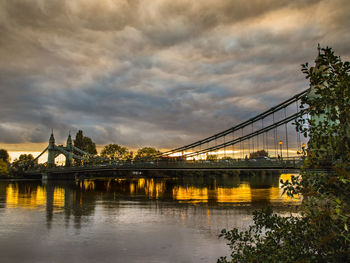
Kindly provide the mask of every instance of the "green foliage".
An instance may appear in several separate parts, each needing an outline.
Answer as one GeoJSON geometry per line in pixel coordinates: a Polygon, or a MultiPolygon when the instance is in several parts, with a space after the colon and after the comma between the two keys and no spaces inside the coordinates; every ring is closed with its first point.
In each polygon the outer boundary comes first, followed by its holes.
{"type": "Polygon", "coordinates": [[[73,140],[74,146],[80,149],[82,149],[84,146],[83,137],[84,139],[83,132],[82,130],[79,130],[76,134],[75,140],[73,140]]]}
{"type": "Polygon", "coordinates": [[[87,137],[84,136],[83,141],[83,148],[82,150],[93,155],[97,154],[96,145],[92,140],[91,138],[87,137]]]}
{"type": "Polygon", "coordinates": [[[295,216],[282,217],[273,213],[271,209],[267,209],[260,211],[255,211],[253,215],[254,225],[250,226],[249,230],[239,232],[236,228],[230,231],[222,230],[221,235],[230,241],[230,248],[232,249],[231,260],[229,261],[224,256],[217,261],[221,263],[230,262],[341,262],[346,262],[348,258],[349,249],[341,236],[334,233],[334,228],[328,224],[332,219],[332,214],[328,211],[324,211],[316,216],[310,217],[311,216],[293,217],[295,216]]]}
{"type": "Polygon", "coordinates": [[[34,158],[35,157],[31,154],[21,154],[18,159],[16,158],[12,163],[12,167],[17,169],[21,167],[23,167],[28,164],[33,162],[34,158]]]}
{"type": "Polygon", "coordinates": [[[132,158],[133,153],[126,148],[127,147],[120,146],[117,144],[108,144],[110,145],[106,145],[101,152],[101,156],[105,158],[108,158],[114,160],[131,160],[132,158]]]}
{"type": "MultiPolygon", "coordinates": [[[[83,151],[93,155],[97,154],[96,145],[92,140],[92,139],[83,135],[83,131],[81,130],[79,130],[76,135],[75,139],[73,141],[74,146],[78,148],[83,151]]],[[[84,162],[78,159],[74,158],[74,164],[77,165],[82,165],[84,162]]],[[[73,151],[75,155],[81,155],[83,154],[75,150],[73,151]]]]}
{"type": "Polygon", "coordinates": [[[134,159],[137,160],[152,160],[154,159],[156,155],[160,154],[160,151],[152,147],[144,147],[138,150],[134,159]]]}
{"type": "Polygon", "coordinates": [[[340,57],[335,56],[331,48],[326,48],[321,51],[316,61],[316,67],[309,67],[308,63],[302,65],[302,70],[310,81],[311,91],[309,96],[304,97],[302,104],[308,105],[310,114],[307,119],[300,119],[298,123],[298,129],[306,136],[311,136],[308,145],[308,161],[311,167],[315,168],[328,166],[329,167],[336,165],[344,168],[349,167],[350,153],[350,78],[349,74],[350,70],[350,63],[341,61],[340,57]],[[307,122],[309,127],[303,125],[307,122]]]}
{"type": "Polygon", "coordinates": [[[9,174],[9,166],[7,162],[2,159],[0,159],[0,176],[9,176],[10,172],[9,174]]]}
{"type": "Polygon", "coordinates": [[[250,152],[249,159],[252,159],[262,157],[268,157],[268,152],[264,150],[258,150],[258,151],[251,153],[250,152]]]}
{"type": "Polygon", "coordinates": [[[7,151],[8,150],[2,149],[0,149],[0,159],[4,161],[5,163],[9,163],[10,159],[9,155],[7,151]]]}
{"type": "Polygon", "coordinates": [[[290,196],[298,194],[303,196],[303,201],[298,216],[281,217],[270,210],[258,211],[254,213],[254,225],[244,232],[240,232],[236,229],[229,231],[223,230],[221,235],[227,239],[232,252],[230,261],[224,257],[220,258],[217,262],[350,262],[350,167],[349,163],[350,153],[349,137],[350,133],[350,95],[349,62],[342,62],[340,58],[334,55],[332,48],[321,49],[314,68],[306,64],[302,65],[302,71],[310,81],[310,94],[302,100],[301,109],[308,108],[310,113],[308,117],[296,121],[297,127],[309,140],[305,155],[305,163],[299,177],[293,176],[291,181],[282,182],[286,194],[290,196]],[[328,169],[328,171],[318,172],[313,168],[322,169],[328,169]]]}
{"type": "MultiPolygon", "coordinates": [[[[75,147],[76,147],[90,154],[94,154],[93,155],[97,154],[96,145],[92,140],[92,139],[83,135],[83,131],[81,130],[79,130],[76,135],[75,139],[73,142],[75,147]]],[[[75,153],[79,155],[81,154],[77,153],[75,153]]]]}
{"type": "Polygon", "coordinates": [[[225,156],[219,159],[222,160],[230,160],[228,161],[233,160],[235,160],[231,157],[229,156],[225,156]]]}
{"type": "Polygon", "coordinates": [[[218,155],[214,154],[207,154],[206,156],[206,160],[214,161],[218,160],[218,155]]]}

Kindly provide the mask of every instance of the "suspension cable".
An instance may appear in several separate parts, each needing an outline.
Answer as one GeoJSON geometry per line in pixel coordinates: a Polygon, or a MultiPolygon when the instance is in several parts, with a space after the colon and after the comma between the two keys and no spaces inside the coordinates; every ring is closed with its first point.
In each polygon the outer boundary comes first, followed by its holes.
{"type": "Polygon", "coordinates": [[[258,115],[240,124],[223,131],[206,138],[187,145],[156,155],[157,156],[167,156],[173,154],[171,153],[180,152],[186,150],[192,147],[195,147],[200,145],[214,140],[230,133],[233,131],[239,130],[239,129],[247,126],[252,123],[257,121],[270,115],[273,113],[278,111],[288,106],[293,103],[297,100],[304,96],[308,93],[310,89],[308,89],[304,91],[281,103],[258,115]]]}
{"type": "Polygon", "coordinates": [[[248,140],[254,138],[254,137],[263,133],[271,130],[275,128],[283,125],[289,122],[294,120],[299,117],[303,115],[308,111],[304,110],[287,117],[287,118],[274,123],[274,124],[264,127],[264,129],[260,129],[242,137],[237,138],[232,141],[229,141],[224,144],[217,145],[203,150],[200,152],[198,151],[191,154],[187,154],[187,156],[192,156],[200,154],[209,152],[215,150],[221,149],[226,146],[238,143],[241,141],[248,140]]]}

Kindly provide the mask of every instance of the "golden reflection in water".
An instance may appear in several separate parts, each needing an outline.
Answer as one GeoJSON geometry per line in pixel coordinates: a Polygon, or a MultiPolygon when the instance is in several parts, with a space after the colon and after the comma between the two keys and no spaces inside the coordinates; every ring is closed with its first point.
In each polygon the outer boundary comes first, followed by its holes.
{"type": "MultiPolygon", "coordinates": [[[[152,197],[154,196],[155,188],[155,184],[153,179],[150,179],[149,181],[148,179],[144,187],[145,193],[148,197],[152,197]]],[[[156,184],[157,186],[157,183],[156,184]]]]}
{"type": "MultiPolygon", "coordinates": [[[[258,187],[252,188],[249,183],[242,182],[236,187],[216,187],[214,180],[214,186],[212,189],[208,189],[208,187],[182,186],[177,186],[173,188],[173,199],[177,200],[181,202],[193,202],[191,203],[207,202],[210,200],[215,201],[219,203],[239,203],[262,202],[268,202],[299,203],[301,199],[297,196],[291,198],[286,195],[282,195],[283,189],[281,189],[281,185],[279,183],[279,187],[275,186],[266,187],[258,187]]],[[[286,180],[291,178],[292,174],[281,174],[280,179],[286,180]]]]}
{"type": "Polygon", "coordinates": [[[20,192],[20,189],[15,185],[10,184],[6,189],[6,203],[9,207],[14,208],[19,208],[31,209],[39,207],[37,206],[42,206],[46,204],[46,192],[44,188],[40,186],[32,187],[28,187],[23,191],[20,192]]]}
{"type": "Polygon", "coordinates": [[[185,187],[179,186],[177,186],[172,189],[173,194],[173,199],[181,201],[201,202],[207,202],[208,200],[208,189],[206,188],[200,188],[191,186],[185,187]]]}
{"type": "Polygon", "coordinates": [[[62,188],[56,188],[54,189],[53,198],[53,206],[59,208],[60,208],[64,207],[65,199],[65,190],[62,188]]]}
{"type": "Polygon", "coordinates": [[[252,195],[250,186],[247,184],[242,184],[238,187],[231,188],[219,187],[212,189],[195,187],[191,186],[192,187],[186,187],[178,186],[173,189],[173,197],[175,200],[182,201],[197,203],[198,202],[208,202],[208,200],[213,200],[220,203],[246,203],[251,202],[251,195],[252,195]]]}
{"type": "Polygon", "coordinates": [[[41,187],[37,187],[36,196],[36,205],[42,206],[43,205],[46,203],[46,197],[45,190],[41,187]]]}
{"type": "Polygon", "coordinates": [[[252,196],[251,188],[250,188],[249,184],[243,183],[245,184],[241,184],[239,187],[233,188],[225,188],[221,187],[217,188],[217,202],[222,203],[229,203],[227,202],[234,203],[246,203],[251,202],[252,196]]]}
{"type": "MultiPolygon", "coordinates": [[[[147,179],[143,178],[127,180],[121,179],[106,181],[104,185],[106,191],[113,191],[117,193],[121,191],[131,195],[139,195],[157,199],[165,196],[179,202],[198,203],[216,202],[219,203],[248,203],[255,202],[288,203],[299,203],[301,199],[297,197],[292,199],[286,195],[282,195],[281,183],[278,183],[279,179],[290,180],[292,174],[281,174],[281,177],[268,177],[265,181],[264,177],[261,182],[249,178],[231,186],[225,186],[232,184],[232,180],[228,178],[227,181],[223,181],[220,186],[219,180],[213,180],[210,186],[200,183],[201,179],[197,184],[183,184],[181,181],[166,185],[167,179],[147,179]]],[[[53,207],[60,209],[65,206],[65,196],[70,197],[82,204],[82,200],[83,194],[79,194],[77,189],[57,186],[51,186],[49,191],[46,186],[36,185],[28,185],[10,184],[6,186],[6,202],[9,207],[34,208],[44,206],[48,200],[53,207]]],[[[92,191],[96,190],[96,182],[92,180],[85,180],[80,182],[76,185],[82,190],[92,191]]]]}
{"type": "MultiPolygon", "coordinates": [[[[249,182],[241,182],[238,186],[234,187],[217,186],[216,180],[213,180],[213,187],[201,186],[195,186],[191,185],[187,186],[180,185],[176,185],[171,188],[172,199],[182,202],[201,203],[212,201],[220,203],[235,203],[266,202],[276,202],[291,203],[300,201],[297,197],[293,199],[286,195],[282,195],[281,183],[277,183],[278,186],[273,185],[269,186],[256,187],[252,187],[249,182]]],[[[127,188],[130,195],[144,195],[150,198],[155,198],[157,199],[163,197],[166,191],[165,180],[160,180],[140,178],[129,181],[125,179],[115,179],[114,181],[118,184],[128,183],[127,188]]],[[[86,190],[92,190],[95,188],[93,180],[86,180],[80,183],[80,187],[86,190]]],[[[286,180],[291,178],[292,174],[281,174],[277,182],[281,179],[286,180]]],[[[108,181],[105,185],[107,191],[112,190],[111,181],[108,181]]]]}
{"type": "Polygon", "coordinates": [[[85,190],[86,191],[92,190],[92,192],[95,188],[95,182],[92,180],[83,180],[85,181],[80,181],[80,188],[85,190]]]}
{"type": "MultiPolygon", "coordinates": [[[[28,186],[23,189],[19,189],[16,185],[9,184],[6,189],[6,203],[9,207],[13,208],[17,208],[34,209],[40,207],[45,206],[47,201],[47,192],[45,188],[41,186],[28,186]]],[[[55,187],[52,196],[52,203],[53,207],[58,208],[63,208],[65,201],[65,190],[59,187],[55,187]]]]}
{"type": "Polygon", "coordinates": [[[134,183],[131,183],[130,186],[130,194],[134,194],[135,192],[135,187],[134,183]]]}
{"type": "Polygon", "coordinates": [[[149,181],[148,179],[144,185],[145,190],[145,194],[149,197],[158,199],[158,198],[163,196],[165,192],[165,181],[155,182],[154,179],[150,179],[149,181]]]}
{"type": "Polygon", "coordinates": [[[138,181],[138,187],[137,185],[138,189],[142,189],[145,188],[145,184],[146,180],[144,178],[140,178],[138,181]]]}

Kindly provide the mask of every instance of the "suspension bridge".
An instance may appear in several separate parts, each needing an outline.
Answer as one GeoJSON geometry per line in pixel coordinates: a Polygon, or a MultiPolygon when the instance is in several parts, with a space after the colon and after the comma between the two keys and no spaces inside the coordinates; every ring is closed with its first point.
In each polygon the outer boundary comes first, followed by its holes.
{"type": "Polygon", "coordinates": [[[69,133],[66,146],[56,145],[53,131],[50,137],[48,146],[31,162],[27,164],[26,174],[40,173],[44,176],[48,174],[53,175],[95,173],[111,171],[124,171],[122,170],[141,172],[147,170],[221,170],[244,169],[254,170],[281,169],[299,169],[303,163],[302,154],[305,149],[306,140],[296,129],[294,125],[297,119],[306,118],[308,113],[307,109],[301,109],[300,102],[304,96],[312,96],[309,88],[275,106],[237,125],[208,137],[189,144],[155,155],[143,160],[129,161],[113,160],[90,154],[74,146],[69,133]],[[62,154],[65,158],[65,166],[55,166],[55,159],[62,154]],[[47,162],[43,165],[36,165],[37,161],[46,151],[48,155],[47,162]],[[264,152],[263,156],[256,155],[257,152],[264,152]]]}

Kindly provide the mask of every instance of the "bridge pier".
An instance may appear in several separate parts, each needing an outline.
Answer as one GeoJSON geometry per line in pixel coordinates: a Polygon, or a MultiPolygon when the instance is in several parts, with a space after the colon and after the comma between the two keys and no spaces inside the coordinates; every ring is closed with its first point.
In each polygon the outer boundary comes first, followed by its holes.
{"type": "Polygon", "coordinates": [[[48,173],[44,172],[43,174],[42,172],[42,180],[46,181],[48,178],[48,173]]]}

